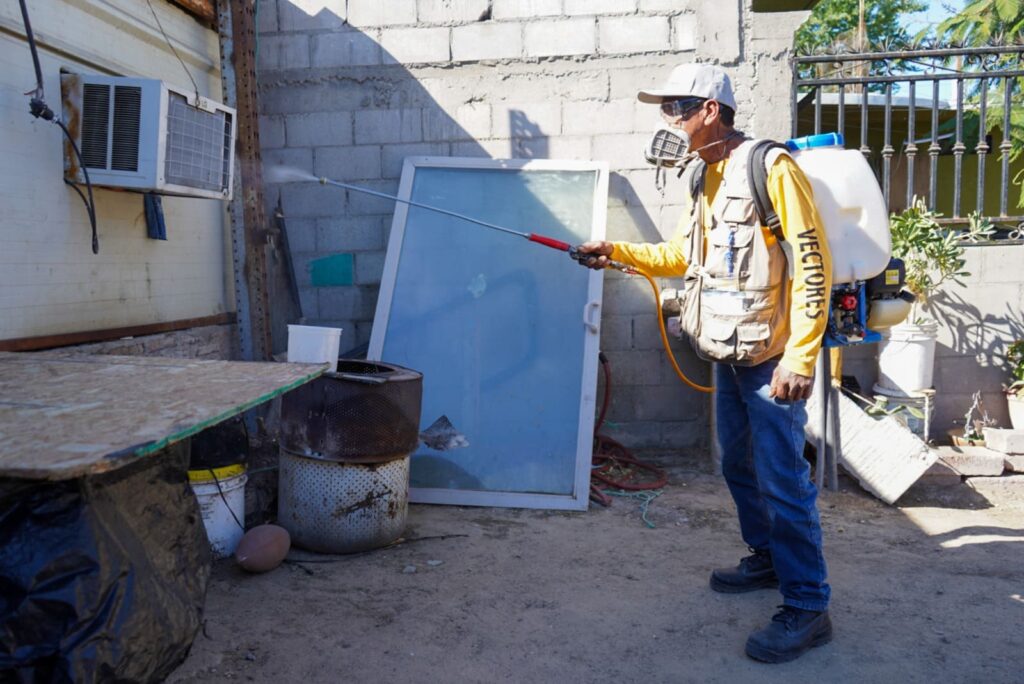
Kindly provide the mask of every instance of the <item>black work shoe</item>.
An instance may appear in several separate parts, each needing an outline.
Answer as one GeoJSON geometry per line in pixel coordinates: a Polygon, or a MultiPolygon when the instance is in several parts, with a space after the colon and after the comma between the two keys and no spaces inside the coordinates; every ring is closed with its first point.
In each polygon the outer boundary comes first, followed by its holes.
{"type": "Polygon", "coordinates": [[[712,590],[722,593],[743,593],[763,588],[778,587],[778,579],[773,567],[771,557],[768,551],[756,551],[752,548],[753,554],[740,560],[738,566],[731,568],[721,568],[713,570],[710,580],[712,590]]]}
{"type": "Polygon", "coordinates": [[[746,654],[753,659],[768,663],[780,663],[794,660],[810,649],[828,643],[832,638],[832,625],[827,611],[820,612],[805,610],[789,606],[780,606],[781,610],[774,616],[769,626],[750,635],[746,644],[746,654]]]}

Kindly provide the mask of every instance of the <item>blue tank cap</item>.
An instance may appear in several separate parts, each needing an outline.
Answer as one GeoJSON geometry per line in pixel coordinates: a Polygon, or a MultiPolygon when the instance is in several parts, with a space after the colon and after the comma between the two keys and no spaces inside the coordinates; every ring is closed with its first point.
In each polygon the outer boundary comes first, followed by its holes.
{"type": "Polygon", "coordinates": [[[788,140],[784,143],[790,151],[806,150],[810,149],[835,146],[844,147],[845,143],[843,135],[839,133],[823,133],[788,140]]]}

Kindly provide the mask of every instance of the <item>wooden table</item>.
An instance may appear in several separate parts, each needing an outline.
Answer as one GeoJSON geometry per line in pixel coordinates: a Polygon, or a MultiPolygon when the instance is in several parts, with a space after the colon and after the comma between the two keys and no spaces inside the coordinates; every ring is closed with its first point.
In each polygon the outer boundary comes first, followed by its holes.
{"type": "Polygon", "coordinates": [[[61,480],[110,471],[144,457],[314,379],[326,370],[327,365],[193,360],[185,359],[84,354],[62,351],[31,353],[0,353],[0,477],[46,480],[61,480]]]}

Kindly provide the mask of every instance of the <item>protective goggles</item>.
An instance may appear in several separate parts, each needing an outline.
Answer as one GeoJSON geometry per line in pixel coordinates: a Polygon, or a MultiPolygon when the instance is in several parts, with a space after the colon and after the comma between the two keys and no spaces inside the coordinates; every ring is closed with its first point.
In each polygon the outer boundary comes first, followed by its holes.
{"type": "Polygon", "coordinates": [[[672,118],[680,117],[686,119],[703,106],[706,98],[690,97],[672,100],[663,100],[660,106],[662,115],[672,118]]]}

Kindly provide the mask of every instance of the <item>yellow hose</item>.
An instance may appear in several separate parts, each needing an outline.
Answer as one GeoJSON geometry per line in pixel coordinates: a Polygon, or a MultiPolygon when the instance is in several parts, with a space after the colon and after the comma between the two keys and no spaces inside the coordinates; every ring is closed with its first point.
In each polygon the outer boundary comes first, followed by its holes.
{"type": "Polygon", "coordinates": [[[700,385],[690,380],[683,372],[676,361],[669,342],[666,329],[661,310],[660,290],[654,279],[648,274],[634,267],[629,270],[643,277],[648,281],[654,292],[656,308],[656,318],[658,322],[662,341],[665,351],[678,377],[686,384],[690,387],[700,392],[709,393],[713,393],[713,388],[700,385]]]}

